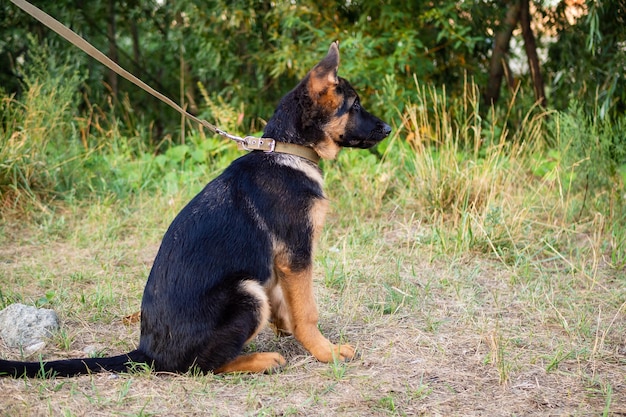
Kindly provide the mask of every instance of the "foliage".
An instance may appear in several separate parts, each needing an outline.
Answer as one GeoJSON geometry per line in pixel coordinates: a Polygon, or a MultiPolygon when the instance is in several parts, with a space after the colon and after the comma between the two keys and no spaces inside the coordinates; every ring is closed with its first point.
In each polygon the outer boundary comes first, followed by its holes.
{"type": "MultiPolygon", "coordinates": [[[[117,46],[132,45],[132,22],[144,29],[142,55],[151,48],[159,60],[146,59],[146,72],[175,65],[162,43],[179,45],[177,63],[184,76],[180,91],[194,99],[199,113],[235,133],[259,132],[258,114],[269,114],[275,102],[325,53],[329,38],[342,38],[342,73],[348,74],[374,113],[381,114],[397,128],[395,136],[370,154],[344,152],[336,163],[341,169],[327,173],[330,188],[339,187],[338,198],[351,211],[367,217],[382,210],[389,198],[420,207],[420,213],[432,223],[449,222],[458,227],[461,247],[514,248],[513,230],[522,231],[527,227],[522,214],[509,211],[512,203],[502,198],[524,199],[523,193],[505,194],[521,178],[542,178],[546,185],[537,194],[566,194],[572,197],[560,215],[579,221],[600,212],[612,222],[623,218],[623,175],[625,163],[622,129],[624,121],[616,117],[604,121],[599,111],[591,116],[587,102],[556,113],[532,107],[522,86],[511,94],[506,106],[482,110],[479,98],[480,74],[470,80],[463,70],[482,68],[488,50],[486,34],[476,27],[477,23],[494,24],[499,15],[493,10],[476,11],[473,5],[438,3],[435,9],[414,2],[298,4],[241,0],[235,3],[215,2],[205,6],[192,1],[139,5],[131,2],[119,5],[119,13],[136,17],[126,29],[122,26],[117,46]],[[351,198],[369,185],[370,167],[377,167],[378,155],[394,167],[394,175],[376,170],[377,186],[366,203],[351,198]],[[333,181],[347,174],[359,182],[333,181]],[[162,31],[148,31],[148,25],[161,23],[162,31]],[[596,196],[589,190],[603,190],[596,196]],[[250,33],[261,34],[251,40],[250,33]]],[[[94,73],[83,74],[83,62],[72,48],[54,39],[43,43],[33,37],[24,47],[28,52],[27,60],[10,68],[20,70],[23,92],[2,95],[2,136],[0,185],[6,206],[25,197],[44,202],[53,197],[88,199],[91,195],[121,198],[161,189],[166,194],[198,188],[237,155],[232,145],[206,135],[175,116],[179,138],[170,134],[154,135],[149,109],[141,113],[133,109],[133,95],[95,105],[91,100],[99,94],[91,83],[94,73]]],[[[78,25],[88,12],[80,7],[76,13],[57,11],[78,25]]],[[[10,31],[15,42],[21,29],[19,25],[10,31]]],[[[97,5],[104,17],[106,5],[97,5]]]]}
{"type": "Polygon", "coordinates": [[[56,56],[50,53],[47,45],[36,46],[31,44],[31,72],[24,74],[24,84],[25,92],[18,101],[14,96],[2,95],[0,112],[0,192],[6,203],[20,200],[25,196],[46,198],[52,196],[55,191],[72,189],[80,178],[75,172],[78,161],[86,155],[79,138],[79,123],[73,118],[77,111],[78,101],[76,97],[79,85],[83,79],[80,73],[66,62],[58,62],[56,56]]]}
{"type": "MultiPolygon", "coordinates": [[[[184,40],[184,58],[192,78],[188,81],[191,87],[200,81],[215,102],[219,97],[235,106],[244,104],[246,110],[244,128],[258,129],[254,123],[259,118],[268,118],[276,103],[325,52],[331,39],[341,40],[342,58],[341,74],[347,74],[360,89],[365,99],[377,97],[371,107],[376,111],[391,113],[389,103],[401,103],[412,94],[411,77],[416,74],[423,80],[447,85],[452,90],[459,86],[458,81],[463,79],[464,71],[478,66],[473,60],[471,65],[462,64],[476,44],[484,41],[486,34],[470,35],[468,5],[442,6],[439,12],[420,3],[395,1],[384,3],[302,2],[295,5],[290,2],[260,2],[256,0],[241,0],[236,3],[219,1],[209,6],[192,2],[179,2],[177,12],[186,17],[179,37],[184,40]],[[451,17],[456,21],[454,27],[449,24],[451,17]],[[384,86],[378,81],[385,79],[384,86]],[[457,16],[466,16],[465,21],[457,16]]],[[[205,111],[204,116],[210,119],[212,114],[205,111]]]]}
{"type": "MultiPolygon", "coordinates": [[[[202,97],[202,88],[211,101],[228,103],[241,111],[237,126],[241,131],[259,131],[278,101],[322,55],[333,38],[341,40],[343,61],[341,71],[359,86],[369,106],[378,114],[396,118],[393,108],[415,99],[413,75],[423,83],[445,87],[448,98],[462,95],[466,74],[470,72],[480,89],[486,86],[493,33],[497,30],[506,12],[506,2],[459,2],[440,0],[430,3],[389,0],[382,2],[356,2],[335,0],[290,2],[286,1],[249,0],[200,2],[192,0],[174,2],[94,1],[87,6],[63,0],[41,5],[44,9],[153,86],[209,120],[215,116],[202,97]]],[[[537,3],[535,19],[542,18],[542,25],[534,27],[541,39],[557,31],[558,38],[551,44],[549,58],[543,70],[552,82],[551,99],[563,111],[571,98],[579,98],[588,114],[598,102],[600,115],[624,113],[624,9],[623,0],[598,3],[590,1],[581,9],[583,16],[570,24],[565,1],[553,8],[537,3]]],[[[124,121],[123,133],[133,136],[140,132],[144,141],[152,147],[165,137],[181,144],[184,140],[177,113],[119,77],[111,77],[108,70],[6,1],[0,7],[0,30],[4,35],[0,44],[0,83],[8,94],[22,93],[25,69],[31,64],[31,51],[26,34],[33,34],[38,41],[50,44],[59,62],[68,61],[81,68],[85,78],[81,91],[84,107],[89,109],[91,103],[110,103],[116,115],[124,121]]],[[[522,88],[532,92],[530,85],[522,82],[522,88]]],[[[516,105],[522,105],[526,113],[528,104],[518,101],[516,105]]]]}
{"type": "MultiPolygon", "coordinates": [[[[14,96],[1,95],[0,116],[0,199],[6,207],[28,203],[41,203],[57,197],[68,199],[73,197],[86,198],[93,192],[103,195],[112,193],[119,198],[145,190],[153,190],[159,186],[173,191],[192,179],[204,178],[227,163],[227,159],[235,154],[235,146],[220,139],[206,138],[200,130],[188,136],[186,144],[167,146],[163,154],[156,155],[148,149],[139,136],[128,136],[121,133],[115,117],[92,105],[85,117],[79,117],[77,91],[84,77],[67,62],[57,62],[58,56],[50,53],[50,46],[44,45],[31,45],[31,63],[24,75],[24,92],[19,100],[14,96]]],[[[223,104],[220,115],[226,127],[231,127],[236,119],[236,110],[223,104]]]]}
{"type": "MultiPolygon", "coordinates": [[[[490,28],[497,24],[503,12],[497,3],[452,2],[444,0],[428,3],[391,0],[384,2],[346,2],[334,0],[297,2],[248,0],[201,2],[190,0],[174,2],[91,2],[88,7],[65,0],[43,6],[46,11],[71,27],[104,52],[115,55],[121,65],[130,70],[167,95],[185,103],[191,110],[211,119],[213,115],[201,102],[198,85],[202,84],[213,101],[223,100],[237,108],[243,105],[245,109],[240,126],[244,130],[260,130],[259,120],[268,118],[277,102],[324,53],[332,39],[340,39],[344,64],[340,70],[359,86],[365,98],[377,97],[371,107],[380,114],[390,111],[390,103],[400,105],[413,96],[412,78],[415,74],[422,82],[445,86],[450,95],[461,93],[466,72],[474,74],[478,84],[483,86],[487,75],[485,70],[490,48],[490,28]]],[[[92,103],[102,103],[116,90],[106,69],[8,3],[3,3],[0,30],[6,34],[6,41],[0,43],[0,59],[7,64],[0,76],[1,84],[7,86],[9,92],[20,91],[15,77],[21,77],[30,60],[28,44],[24,42],[25,34],[35,32],[38,39],[53,42],[55,53],[62,59],[69,58],[86,69],[86,98],[92,103]]],[[[154,121],[153,127],[144,140],[159,141],[161,137],[178,132],[178,114],[120,78],[113,102],[117,115],[125,118],[124,128],[132,134],[154,121]]]]}
{"type": "Polygon", "coordinates": [[[557,32],[558,40],[549,46],[549,57],[546,66],[552,79],[552,98],[557,108],[566,109],[572,100],[576,100],[586,114],[592,114],[601,118],[618,118],[626,112],[626,79],[625,75],[626,61],[626,2],[622,0],[609,0],[600,2],[588,1],[578,10],[583,15],[571,23],[566,17],[566,9],[563,2],[555,11],[552,22],[557,32]]]}
{"type": "Polygon", "coordinates": [[[565,166],[571,167],[570,175],[565,186],[573,192],[581,193],[590,198],[591,202],[585,198],[576,209],[579,216],[582,211],[594,212],[599,209],[597,205],[608,207],[610,211],[623,212],[625,202],[622,196],[626,182],[624,171],[626,164],[626,141],[623,134],[626,123],[626,116],[613,122],[599,116],[594,117],[586,114],[581,105],[574,101],[568,112],[559,113],[551,121],[549,130],[555,136],[556,148],[559,152],[558,157],[565,166]]]}

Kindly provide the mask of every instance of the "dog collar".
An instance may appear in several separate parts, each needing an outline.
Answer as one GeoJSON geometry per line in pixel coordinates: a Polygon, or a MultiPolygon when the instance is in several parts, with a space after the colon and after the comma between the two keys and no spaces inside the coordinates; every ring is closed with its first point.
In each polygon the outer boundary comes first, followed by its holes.
{"type": "Polygon", "coordinates": [[[316,164],[318,164],[320,157],[314,149],[301,145],[279,142],[271,138],[259,138],[251,136],[246,136],[241,142],[237,142],[240,149],[251,151],[261,151],[269,153],[274,152],[289,154],[302,157],[316,164]]]}
{"type": "Polygon", "coordinates": [[[312,148],[300,145],[278,142],[275,145],[274,153],[275,152],[290,154],[302,157],[316,164],[319,164],[320,157],[318,153],[312,148]]]}

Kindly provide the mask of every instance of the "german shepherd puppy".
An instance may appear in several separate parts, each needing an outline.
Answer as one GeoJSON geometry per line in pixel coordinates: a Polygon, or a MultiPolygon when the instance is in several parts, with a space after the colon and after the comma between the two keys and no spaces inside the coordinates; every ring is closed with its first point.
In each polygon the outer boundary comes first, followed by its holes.
{"type": "MultiPolygon", "coordinates": [[[[149,364],[154,370],[183,373],[195,368],[205,372],[266,372],[275,370],[287,363],[280,353],[260,353],[242,354],[243,347],[270,321],[278,334],[292,334],[318,361],[349,360],[354,356],[354,348],[349,345],[334,345],[318,330],[318,314],[313,291],[313,245],[321,231],[328,205],[322,186],[322,174],[314,158],[307,158],[290,153],[253,151],[234,161],[223,173],[208,184],[175,218],[164,236],[145,287],[141,308],[141,334],[138,349],[115,357],[60,360],[40,363],[0,360],[0,373],[6,376],[70,376],[100,371],[123,372],[138,363],[149,364]]],[[[369,148],[382,140],[392,131],[388,125],[362,108],[357,93],[345,79],[337,76],[340,57],[337,43],[333,42],[327,54],[281,102],[265,128],[263,137],[313,150],[316,157],[334,159],[341,147],[369,148]]]]}

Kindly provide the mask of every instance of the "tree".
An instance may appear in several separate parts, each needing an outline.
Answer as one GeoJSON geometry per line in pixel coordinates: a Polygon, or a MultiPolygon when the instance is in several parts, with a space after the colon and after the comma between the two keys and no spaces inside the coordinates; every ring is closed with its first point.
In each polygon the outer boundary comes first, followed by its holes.
{"type": "Polygon", "coordinates": [[[494,37],[494,44],[489,67],[489,79],[484,94],[485,102],[489,105],[495,104],[499,99],[502,80],[505,71],[508,67],[506,59],[514,29],[519,24],[521,28],[525,51],[528,61],[535,99],[542,106],[546,106],[546,98],[535,38],[531,26],[532,16],[530,10],[530,0],[512,0],[508,2],[506,15],[499,27],[494,37]]]}
{"type": "Polygon", "coordinates": [[[557,32],[557,41],[550,45],[547,66],[552,89],[552,100],[558,109],[567,109],[574,100],[582,105],[585,110],[596,117],[617,119],[626,113],[626,8],[626,0],[605,0],[601,2],[589,0],[583,2],[561,2],[550,16],[552,26],[557,32]]]}
{"type": "MultiPolygon", "coordinates": [[[[326,50],[331,40],[340,39],[342,53],[342,72],[358,85],[369,105],[388,117],[397,117],[397,109],[416,95],[414,76],[420,83],[436,85],[453,97],[462,93],[468,74],[482,87],[486,103],[497,105],[506,71],[510,43],[516,28],[520,28],[529,62],[532,93],[538,102],[545,106],[544,77],[550,84],[550,100],[562,108],[573,96],[590,103],[601,99],[603,112],[623,111],[625,90],[624,0],[588,1],[584,10],[588,15],[568,24],[564,1],[554,10],[529,0],[495,0],[479,2],[461,2],[457,0],[363,2],[336,0],[271,1],[267,0],[180,0],[176,1],[94,0],[88,4],[69,0],[54,2],[40,2],[45,10],[155,88],[210,121],[219,115],[213,113],[224,103],[241,112],[241,131],[259,131],[281,96],[293,86],[326,50]],[[541,41],[541,31],[556,31],[559,40],[551,47],[548,62],[540,68],[536,42],[541,41]],[[534,25],[530,25],[541,16],[541,25],[534,25]]],[[[11,3],[3,1],[0,5],[0,84],[6,92],[19,94],[21,68],[28,64],[28,36],[53,45],[52,53],[88,73],[82,93],[91,106],[112,104],[112,111],[123,118],[129,133],[148,132],[146,139],[158,142],[180,130],[179,114],[124,80],[109,74],[106,69],[20,11],[11,3]]]]}
{"type": "MultiPolygon", "coordinates": [[[[492,105],[496,104],[499,98],[503,75],[506,69],[508,69],[506,58],[513,32],[519,21],[521,4],[521,0],[515,0],[509,4],[505,18],[499,28],[494,37],[494,44],[489,66],[489,77],[485,91],[484,98],[487,105],[492,105]]],[[[510,70],[506,71],[510,75],[510,70]]]]}
{"type": "Polygon", "coordinates": [[[541,74],[541,69],[539,63],[535,38],[531,26],[531,21],[530,4],[529,0],[520,0],[520,14],[519,18],[522,31],[522,36],[524,40],[524,45],[528,61],[533,88],[536,102],[545,107],[546,101],[543,78],[541,74]]]}

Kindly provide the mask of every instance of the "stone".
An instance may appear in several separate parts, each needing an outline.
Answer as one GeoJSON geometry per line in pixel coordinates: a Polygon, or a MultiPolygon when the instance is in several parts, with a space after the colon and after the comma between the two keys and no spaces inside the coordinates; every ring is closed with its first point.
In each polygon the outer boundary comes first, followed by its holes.
{"type": "Polygon", "coordinates": [[[40,349],[48,338],[59,329],[59,324],[58,317],[55,311],[48,309],[39,309],[35,307],[17,303],[8,306],[0,312],[0,336],[8,347],[22,347],[29,351],[34,351],[40,349]]]}

